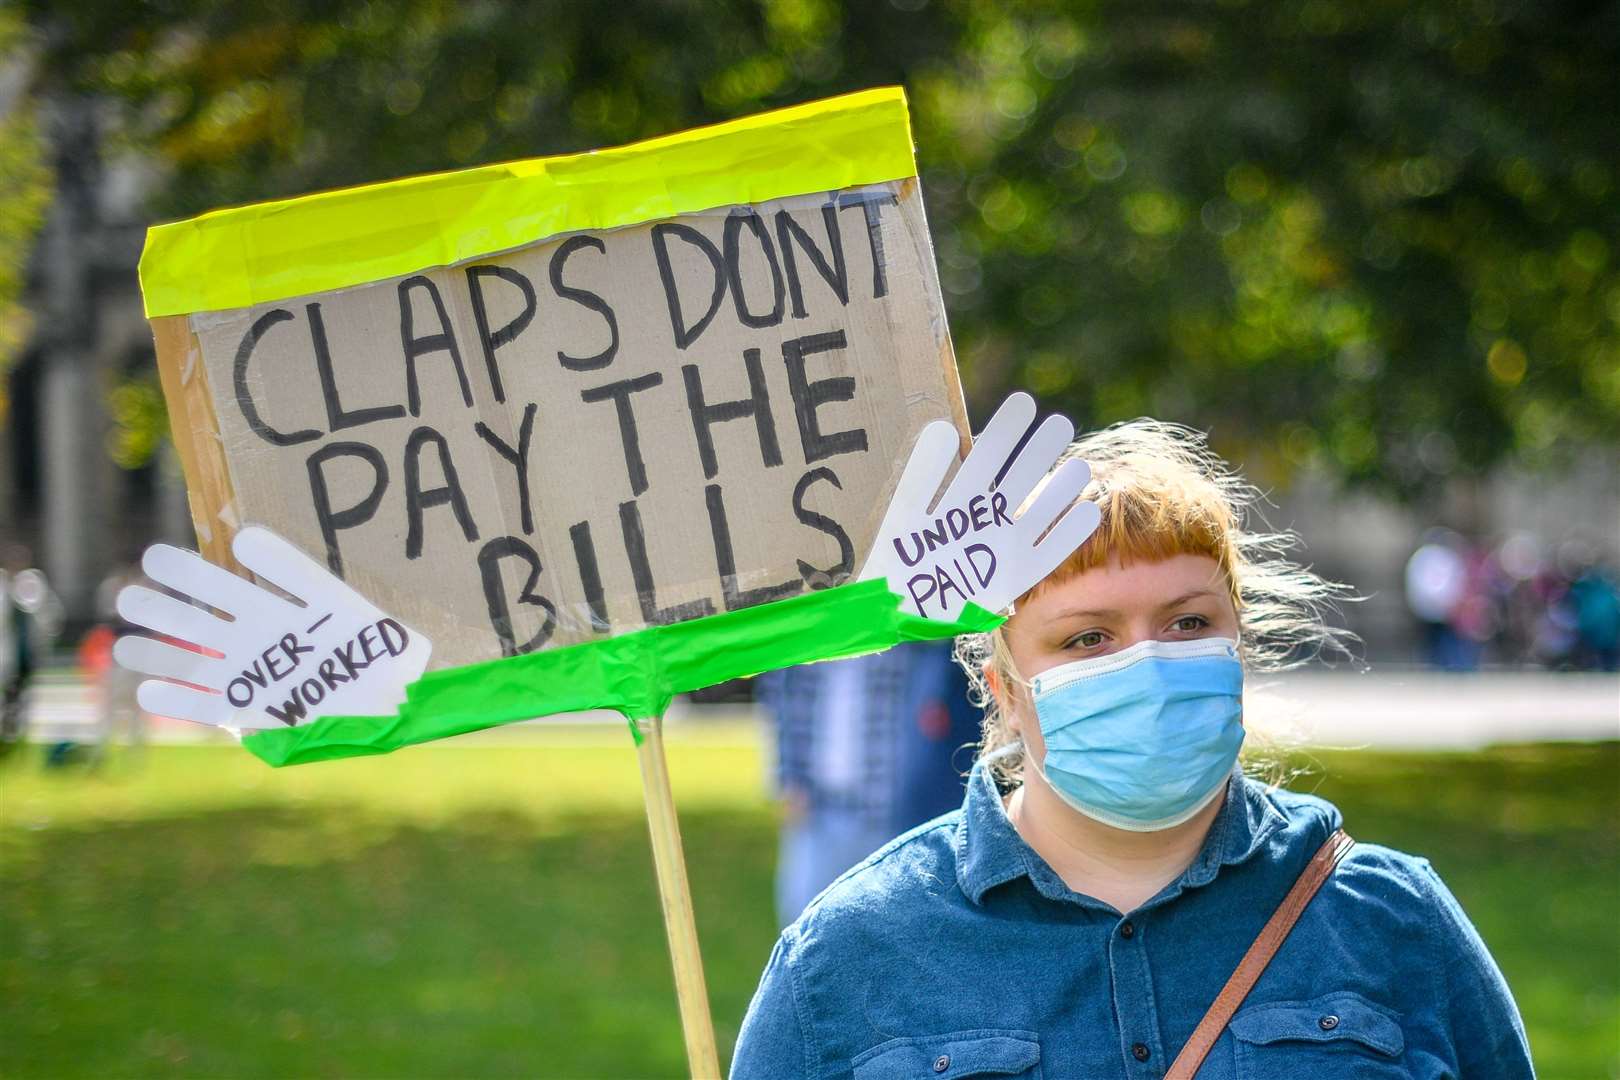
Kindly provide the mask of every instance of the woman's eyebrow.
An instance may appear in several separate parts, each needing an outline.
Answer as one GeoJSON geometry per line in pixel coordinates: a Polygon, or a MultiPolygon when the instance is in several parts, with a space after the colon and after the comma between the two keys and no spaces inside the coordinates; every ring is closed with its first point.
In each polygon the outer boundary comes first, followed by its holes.
{"type": "Polygon", "coordinates": [[[1160,605],[1158,611],[1163,611],[1181,606],[1192,600],[1209,597],[1214,597],[1218,595],[1214,590],[1206,588],[1198,588],[1190,591],[1160,605]]]}
{"type": "MultiPolygon", "coordinates": [[[[1053,614],[1048,621],[1055,622],[1071,618],[1104,619],[1122,619],[1123,615],[1118,609],[1064,609],[1053,614]]],[[[1219,593],[1210,588],[1197,588],[1159,605],[1156,610],[1163,611],[1178,607],[1195,599],[1219,597],[1219,593]]]]}
{"type": "Polygon", "coordinates": [[[1071,618],[1122,619],[1122,613],[1114,609],[1065,609],[1053,614],[1049,621],[1055,622],[1071,618]]]}

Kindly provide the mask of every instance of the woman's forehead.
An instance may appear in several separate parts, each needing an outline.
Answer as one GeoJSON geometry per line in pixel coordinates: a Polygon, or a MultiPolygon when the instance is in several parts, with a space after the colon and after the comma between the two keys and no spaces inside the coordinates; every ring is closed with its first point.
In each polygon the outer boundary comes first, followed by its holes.
{"type": "Polygon", "coordinates": [[[1128,614],[1156,611],[1159,607],[1205,594],[1229,604],[1229,590],[1218,562],[1208,555],[1179,554],[1159,561],[1134,560],[1124,564],[1116,558],[1092,568],[1043,585],[1017,607],[1017,615],[1028,614],[1034,620],[1047,620],[1085,614],[1128,614]]]}

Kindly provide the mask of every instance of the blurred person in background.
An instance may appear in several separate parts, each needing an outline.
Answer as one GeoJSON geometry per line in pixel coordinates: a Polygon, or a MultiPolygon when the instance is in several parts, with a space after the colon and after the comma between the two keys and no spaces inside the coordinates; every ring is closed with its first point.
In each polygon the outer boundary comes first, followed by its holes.
{"type": "Polygon", "coordinates": [[[1552,670],[1617,670],[1620,666],[1620,588],[1614,571],[1599,558],[1596,547],[1579,538],[1566,539],[1550,558],[1538,540],[1526,533],[1510,534],[1494,551],[1472,543],[1451,529],[1430,529],[1405,566],[1405,592],[1409,608],[1422,625],[1427,663],[1445,671],[1475,671],[1484,660],[1511,667],[1537,665],[1552,670]]]}
{"type": "Polygon", "coordinates": [[[778,919],[785,926],[835,878],[898,834],[960,803],[963,787],[961,771],[951,769],[952,752],[977,737],[976,720],[946,643],[906,643],[878,654],[763,673],[755,682],[757,700],[773,722],[777,752],[776,786],[784,808],[776,882],[778,919]]]}
{"type": "Polygon", "coordinates": [[[1572,658],[1573,666],[1580,670],[1599,670],[1609,672],[1620,670],[1620,585],[1613,570],[1592,558],[1577,569],[1565,593],[1575,631],[1575,646],[1572,658]]]}
{"type": "Polygon", "coordinates": [[[918,654],[901,723],[912,728],[900,740],[897,767],[898,792],[892,835],[897,835],[960,806],[965,790],[965,779],[982,729],[983,711],[970,700],[970,685],[947,642],[916,642],[914,650],[918,654]]]}
{"type": "Polygon", "coordinates": [[[1453,625],[1453,616],[1461,607],[1468,584],[1469,569],[1463,538],[1453,530],[1436,528],[1427,531],[1405,567],[1405,594],[1409,609],[1422,626],[1426,659],[1429,664],[1443,670],[1465,670],[1469,669],[1470,649],[1453,625]]]}
{"type": "Polygon", "coordinates": [[[1509,535],[1495,552],[1495,563],[1499,571],[1497,584],[1498,630],[1496,645],[1501,660],[1511,666],[1520,667],[1535,663],[1537,632],[1549,600],[1551,579],[1541,545],[1534,536],[1522,532],[1509,535]]]}
{"type": "Polygon", "coordinates": [[[138,760],[146,744],[146,717],[136,698],[136,691],[142,679],[141,675],[116,663],[112,656],[113,645],[120,635],[143,632],[118,614],[116,603],[117,594],[124,586],[141,583],[144,579],[135,564],[127,563],[108,574],[97,589],[98,623],[86,634],[79,647],[80,666],[95,692],[98,735],[91,756],[91,764],[96,767],[103,763],[113,742],[121,736],[129,750],[131,760],[138,760]]]}
{"type": "Polygon", "coordinates": [[[43,572],[31,566],[31,553],[19,544],[8,548],[0,565],[0,746],[9,747],[22,739],[26,732],[27,691],[38,662],[61,628],[62,606],[50,588],[43,572]]]}
{"type": "Polygon", "coordinates": [[[1448,621],[1455,637],[1456,649],[1453,671],[1478,671],[1501,630],[1498,617],[1501,574],[1493,552],[1482,543],[1464,540],[1461,546],[1463,577],[1461,593],[1448,621]]]}

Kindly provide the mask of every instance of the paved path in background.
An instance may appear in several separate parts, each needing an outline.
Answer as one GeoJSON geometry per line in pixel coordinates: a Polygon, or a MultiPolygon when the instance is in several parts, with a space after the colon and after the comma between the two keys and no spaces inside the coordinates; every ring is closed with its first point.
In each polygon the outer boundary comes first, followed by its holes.
{"type": "Polygon", "coordinates": [[[1472,748],[1506,742],[1620,739],[1620,674],[1480,673],[1460,675],[1422,671],[1388,671],[1363,674],[1312,673],[1259,681],[1246,696],[1246,709],[1255,724],[1294,728],[1307,743],[1324,746],[1386,748],[1472,748]]]}
{"type": "MultiPolygon", "coordinates": [[[[1248,692],[1246,706],[1250,723],[1261,729],[1280,729],[1315,746],[1379,748],[1473,748],[1503,742],[1620,739],[1620,675],[1521,673],[1444,674],[1424,671],[1384,670],[1365,674],[1303,673],[1259,681],[1248,692]]],[[[89,688],[75,677],[50,675],[35,682],[29,737],[42,741],[95,741],[96,708],[89,688]]],[[[728,729],[759,717],[750,705],[693,706],[678,704],[670,714],[671,738],[697,734],[707,721],[729,721],[728,729]]],[[[183,721],[155,720],[149,728],[151,741],[162,743],[228,740],[223,733],[183,721]]],[[[545,721],[494,730],[471,738],[485,744],[492,740],[527,742],[542,736],[545,721]]],[[[569,718],[618,728],[609,738],[622,734],[623,720],[614,713],[598,712],[569,718]]]]}

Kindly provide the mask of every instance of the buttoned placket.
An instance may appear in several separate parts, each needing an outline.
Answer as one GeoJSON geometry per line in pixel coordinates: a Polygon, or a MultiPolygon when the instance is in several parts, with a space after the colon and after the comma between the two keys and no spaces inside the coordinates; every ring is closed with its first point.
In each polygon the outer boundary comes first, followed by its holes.
{"type": "Polygon", "coordinates": [[[1141,1079],[1161,1077],[1166,1065],[1156,1005],[1156,995],[1147,952],[1150,927],[1141,910],[1118,920],[1109,937],[1107,949],[1114,1008],[1124,1075],[1141,1079]]]}
{"type": "MultiPolygon", "coordinates": [[[[1069,896],[1085,906],[1100,906],[1117,917],[1109,935],[1107,947],[1112,996],[1124,1076],[1138,1080],[1157,1080],[1170,1065],[1163,1042],[1152,969],[1148,952],[1153,913],[1173,903],[1187,889],[1201,887],[1213,879],[1224,859],[1233,826],[1231,813],[1219,814],[1201,852],[1187,872],[1134,910],[1123,915],[1107,905],[1069,892],[1069,896]]],[[[1043,874],[1032,874],[1039,888],[1043,874]]],[[[1068,893],[1067,887],[1056,881],[1057,888],[1068,893]]]]}
{"type": "Polygon", "coordinates": [[[1108,939],[1108,956],[1114,1007],[1124,1076],[1145,1080],[1162,1077],[1169,1064],[1163,1042],[1149,951],[1153,913],[1174,902],[1187,888],[1196,888],[1212,880],[1223,859],[1232,826],[1231,813],[1218,815],[1201,853],[1187,872],[1141,906],[1119,918],[1108,939]]]}
{"type": "Polygon", "coordinates": [[[1089,913],[1091,920],[1104,913],[1111,921],[1106,948],[1114,1017],[1125,1076],[1137,1080],[1157,1080],[1167,1067],[1152,971],[1147,952],[1151,911],[1173,901],[1183,890],[1178,882],[1123,917],[1115,908],[1099,900],[1073,892],[1044,862],[1025,861],[1030,881],[1045,899],[1068,905],[1089,913]]]}

